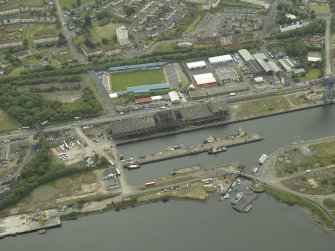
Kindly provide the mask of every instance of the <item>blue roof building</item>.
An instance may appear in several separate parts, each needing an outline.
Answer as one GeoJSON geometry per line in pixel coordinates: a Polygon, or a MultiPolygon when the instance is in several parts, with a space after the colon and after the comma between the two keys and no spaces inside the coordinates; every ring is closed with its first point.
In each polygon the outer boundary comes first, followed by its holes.
{"type": "Polygon", "coordinates": [[[117,66],[108,68],[108,71],[111,72],[118,72],[122,71],[137,70],[146,69],[159,68],[163,67],[167,62],[155,62],[151,63],[139,64],[131,65],[117,66]]]}
{"type": "Polygon", "coordinates": [[[171,88],[170,87],[169,83],[161,83],[159,84],[145,85],[141,86],[127,87],[127,92],[130,93],[136,93],[134,94],[141,93],[145,93],[151,91],[167,89],[171,88]]]}

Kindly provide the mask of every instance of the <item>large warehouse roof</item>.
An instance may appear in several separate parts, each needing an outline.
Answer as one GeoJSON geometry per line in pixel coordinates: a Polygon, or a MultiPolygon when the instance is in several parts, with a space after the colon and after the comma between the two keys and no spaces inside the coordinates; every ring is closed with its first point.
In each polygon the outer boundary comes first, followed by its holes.
{"type": "Polygon", "coordinates": [[[206,66],[206,65],[205,61],[195,61],[197,62],[192,62],[186,63],[187,68],[190,69],[202,68],[206,66]]]}
{"type": "Polygon", "coordinates": [[[205,73],[203,74],[193,75],[194,80],[195,80],[197,85],[203,85],[211,83],[215,83],[216,81],[216,80],[213,75],[212,73],[205,73]]]}
{"type": "Polygon", "coordinates": [[[281,72],[281,70],[275,62],[271,61],[269,61],[268,64],[273,70],[274,74],[275,73],[281,72]]]}
{"type": "Polygon", "coordinates": [[[238,52],[243,59],[245,61],[249,61],[254,59],[253,57],[247,49],[241,49],[239,50],[238,51],[238,52]]]}
{"type": "Polygon", "coordinates": [[[176,102],[180,102],[180,99],[178,93],[175,91],[170,91],[168,94],[170,99],[172,103],[176,102]]]}
{"type": "Polygon", "coordinates": [[[221,56],[212,57],[208,58],[208,59],[211,64],[219,63],[223,63],[232,61],[233,60],[231,56],[232,55],[223,55],[221,56]]]}
{"type": "Polygon", "coordinates": [[[262,59],[259,58],[257,59],[256,60],[263,69],[264,71],[268,73],[269,72],[273,70],[268,66],[268,64],[262,59]]]}

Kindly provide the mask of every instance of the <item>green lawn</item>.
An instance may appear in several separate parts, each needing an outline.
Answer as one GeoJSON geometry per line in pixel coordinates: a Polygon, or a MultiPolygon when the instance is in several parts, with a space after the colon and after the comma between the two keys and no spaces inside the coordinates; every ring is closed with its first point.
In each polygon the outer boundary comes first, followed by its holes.
{"type": "MultiPolygon", "coordinates": [[[[72,6],[76,6],[77,0],[59,0],[60,4],[63,7],[61,8],[66,8],[70,10],[74,7],[72,6]]],[[[80,2],[83,6],[83,4],[91,3],[95,3],[95,0],[80,0],[80,2]]]]}
{"type": "Polygon", "coordinates": [[[329,7],[330,6],[326,5],[310,4],[309,6],[309,10],[312,11],[317,15],[323,15],[328,14],[330,10],[329,11],[329,7]]]}
{"type": "Polygon", "coordinates": [[[204,16],[200,15],[196,17],[192,22],[186,29],[186,32],[193,32],[196,28],[196,27],[202,18],[204,16]]]}
{"type": "Polygon", "coordinates": [[[154,50],[154,52],[162,52],[173,51],[175,49],[175,45],[177,44],[174,43],[160,43],[154,50]]]}
{"type": "Polygon", "coordinates": [[[8,115],[5,111],[1,110],[0,111],[0,132],[9,131],[14,130],[19,128],[19,126],[18,122],[8,115]]]}
{"type": "MultiPolygon", "coordinates": [[[[83,78],[87,84],[88,86],[93,92],[96,98],[100,104],[103,109],[105,108],[104,104],[101,97],[98,92],[96,87],[92,80],[88,74],[85,74],[84,73],[83,78]]],[[[105,110],[104,109],[103,114],[105,114],[105,110]]]]}
{"type": "Polygon", "coordinates": [[[110,24],[103,26],[100,27],[96,26],[90,29],[91,39],[95,42],[101,42],[101,39],[105,37],[106,38],[110,40],[111,40],[114,34],[116,34],[116,29],[118,25],[116,24],[110,23],[110,24]]]}
{"type": "Polygon", "coordinates": [[[311,80],[319,78],[320,73],[321,73],[320,69],[316,68],[312,68],[314,69],[311,69],[307,72],[305,76],[301,77],[299,77],[299,81],[301,81],[302,82],[311,80]]]}
{"type": "Polygon", "coordinates": [[[138,71],[119,73],[111,74],[111,78],[112,88],[113,92],[118,91],[126,90],[127,87],[136,86],[155,84],[163,83],[166,82],[163,71],[162,69],[158,69],[156,70],[138,71]]]}

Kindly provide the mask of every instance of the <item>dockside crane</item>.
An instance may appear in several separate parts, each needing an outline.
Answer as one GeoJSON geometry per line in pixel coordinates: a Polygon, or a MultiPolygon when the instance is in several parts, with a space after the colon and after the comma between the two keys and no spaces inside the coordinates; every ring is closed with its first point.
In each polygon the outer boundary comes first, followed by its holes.
{"type": "Polygon", "coordinates": [[[325,103],[329,104],[332,103],[332,100],[334,96],[334,89],[335,81],[335,77],[331,75],[324,77],[323,80],[325,88],[324,98],[325,102],[325,103]]]}

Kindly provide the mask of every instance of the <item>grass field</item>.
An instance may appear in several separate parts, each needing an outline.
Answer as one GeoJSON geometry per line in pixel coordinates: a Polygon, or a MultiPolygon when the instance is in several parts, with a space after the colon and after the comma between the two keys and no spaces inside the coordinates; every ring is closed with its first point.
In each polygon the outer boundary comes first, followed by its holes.
{"type": "Polygon", "coordinates": [[[21,5],[26,5],[39,6],[43,6],[44,2],[44,0],[11,0],[6,3],[1,5],[1,7],[0,9],[3,10],[11,9],[19,7],[21,5]]]}
{"type": "Polygon", "coordinates": [[[318,78],[319,78],[320,73],[321,73],[320,69],[314,68],[312,69],[311,69],[307,72],[305,76],[301,77],[299,77],[299,81],[303,82],[306,81],[312,80],[318,78]]]}
{"type": "Polygon", "coordinates": [[[175,49],[175,45],[177,44],[174,43],[160,43],[154,50],[154,52],[162,52],[173,51],[175,49]]]}
{"type": "Polygon", "coordinates": [[[90,33],[92,41],[97,42],[101,42],[101,39],[105,37],[106,38],[110,40],[111,40],[114,34],[116,34],[116,30],[117,26],[116,24],[110,23],[110,24],[100,27],[97,26],[90,29],[90,33]]]}
{"type": "Polygon", "coordinates": [[[328,14],[330,10],[328,5],[322,5],[314,4],[310,4],[309,6],[309,10],[312,11],[317,15],[321,15],[328,14]]]}
{"type": "Polygon", "coordinates": [[[117,91],[121,91],[126,90],[127,87],[144,85],[157,84],[166,82],[163,71],[162,69],[158,69],[156,70],[138,71],[119,73],[111,74],[112,91],[114,92],[117,91]]]}
{"type": "Polygon", "coordinates": [[[19,124],[11,117],[4,111],[2,110],[0,110],[0,132],[8,131],[17,129],[19,128],[19,124]]]}
{"type": "Polygon", "coordinates": [[[202,18],[202,15],[200,15],[196,17],[192,22],[186,29],[186,32],[191,32],[195,31],[196,27],[202,18]]]}

